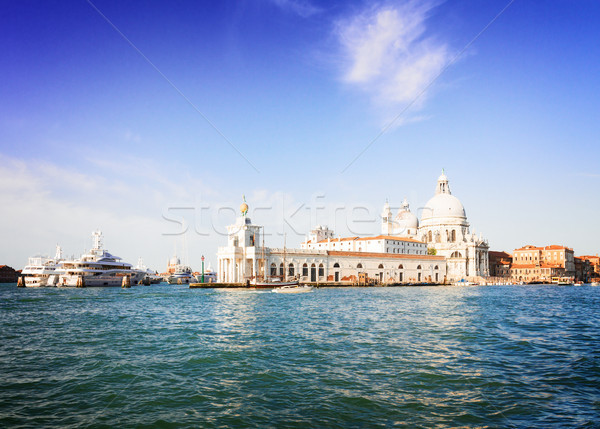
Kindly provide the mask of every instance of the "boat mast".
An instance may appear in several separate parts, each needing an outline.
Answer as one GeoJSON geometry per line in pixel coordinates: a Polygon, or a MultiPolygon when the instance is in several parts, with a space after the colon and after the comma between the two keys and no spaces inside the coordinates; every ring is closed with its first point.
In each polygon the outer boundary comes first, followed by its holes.
{"type": "Polygon", "coordinates": [[[265,236],[264,225],[263,228],[262,226],[263,230],[262,251],[263,269],[263,281],[266,281],[266,272],[267,266],[265,254],[265,236]]]}
{"type": "Polygon", "coordinates": [[[287,281],[287,276],[286,257],[286,234],[284,231],[284,238],[283,257],[283,275],[282,277],[283,281],[287,281]]]}

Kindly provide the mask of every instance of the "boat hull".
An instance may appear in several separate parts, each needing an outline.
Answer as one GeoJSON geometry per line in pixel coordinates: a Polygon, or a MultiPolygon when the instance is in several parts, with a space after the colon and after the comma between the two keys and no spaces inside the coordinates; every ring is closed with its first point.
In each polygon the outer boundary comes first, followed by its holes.
{"type": "Polygon", "coordinates": [[[60,287],[121,287],[123,284],[123,277],[130,276],[130,284],[136,284],[144,277],[137,273],[132,273],[130,274],[94,275],[85,276],[77,275],[66,275],[60,276],[57,286],[60,287]]]}

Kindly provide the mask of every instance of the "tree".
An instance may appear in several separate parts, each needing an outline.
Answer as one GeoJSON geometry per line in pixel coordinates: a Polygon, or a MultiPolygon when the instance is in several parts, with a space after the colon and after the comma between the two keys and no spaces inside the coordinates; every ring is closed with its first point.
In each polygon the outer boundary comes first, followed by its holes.
{"type": "Polygon", "coordinates": [[[437,250],[434,248],[428,248],[427,253],[429,255],[437,255],[437,250]]]}

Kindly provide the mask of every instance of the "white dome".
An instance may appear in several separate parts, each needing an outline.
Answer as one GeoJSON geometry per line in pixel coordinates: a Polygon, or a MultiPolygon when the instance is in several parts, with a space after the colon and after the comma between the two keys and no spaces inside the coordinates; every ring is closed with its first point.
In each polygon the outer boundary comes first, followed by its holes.
{"type": "Polygon", "coordinates": [[[421,220],[436,218],[457,218],[466,219],[465,209],[459,199],[450,194],[444,193],[440,193],[431,198],[423,208],[421,220]]]}
{"type": "Polygon", "coordinates": [[[406,231],[410,229],[418,229],[418,220],[417,216],[410,211],[408,202],[405,198],[402,205],[395,218],[395,222],[398,229],[406,231]]]}

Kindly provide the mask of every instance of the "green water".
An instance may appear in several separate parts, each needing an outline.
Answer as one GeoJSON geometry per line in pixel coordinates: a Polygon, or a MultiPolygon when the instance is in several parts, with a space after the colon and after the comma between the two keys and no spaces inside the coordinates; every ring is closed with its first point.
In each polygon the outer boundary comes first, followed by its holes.
{"type": "Polygon", "coordinates": [[[319,289],[312,293],[289,295],[241,290],[191,290],[183,286],[154,285],[149,287],[90,289],[19,289],[12,285],[0,285],[0,427],[258,427],[262,428],[351,427],[600,427],[600,288],[543,286],[361,288],[319,289]]]}

